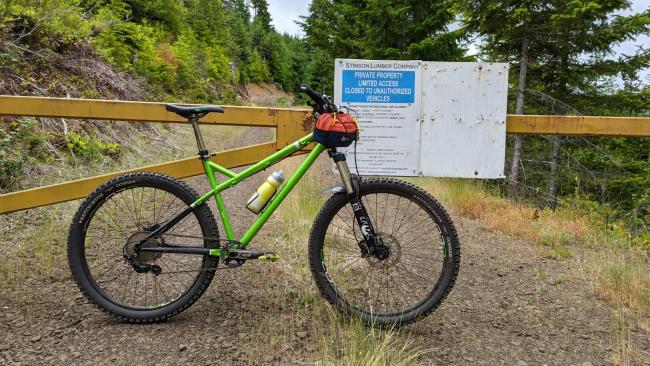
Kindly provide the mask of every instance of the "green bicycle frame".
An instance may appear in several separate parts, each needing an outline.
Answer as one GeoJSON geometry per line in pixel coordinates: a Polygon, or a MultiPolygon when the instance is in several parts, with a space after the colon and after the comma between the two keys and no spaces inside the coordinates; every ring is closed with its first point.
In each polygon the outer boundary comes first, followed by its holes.
{"type": "MultiPolygon", "coordinates": [[[[195,201],[190,207],[194,207],[201,204],[214,197],[227,237],[229,241],[236,241],[227,210],[220,193],[225,190],[233,187],[247,178],[277,163],[283,159],[302,149],[314,141],[311,133],[239,173],[234,172],[207,159],[203,161],[204,168],[211,186],[212,190],[195,201]],[[218,183],[215,171],[229,178],[222,183],[218,183]]],[[[317,143],[314,148],[271,200],[266,207],[238,241],[243,247],[247,246],[273,213],[312,165],[317,158],[326,148],[322,145],[317,143]]],[[[221,254],[220,250],[214,254],[221,254]]]]}

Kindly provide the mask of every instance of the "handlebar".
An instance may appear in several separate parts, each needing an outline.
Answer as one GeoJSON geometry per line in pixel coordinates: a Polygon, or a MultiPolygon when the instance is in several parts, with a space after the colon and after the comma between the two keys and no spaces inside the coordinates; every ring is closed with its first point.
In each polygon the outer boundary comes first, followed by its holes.
{"type": "Polygon", "coordinates": [[[330,101],[328,97],[317,92],[312,89],[306,84],[302,84],[299,89],[306,94],[312,99],[314,103],[312,106],[317,112],[321,114],[326,113],[334,113],[338,112],[338,107],[330,101]]]}

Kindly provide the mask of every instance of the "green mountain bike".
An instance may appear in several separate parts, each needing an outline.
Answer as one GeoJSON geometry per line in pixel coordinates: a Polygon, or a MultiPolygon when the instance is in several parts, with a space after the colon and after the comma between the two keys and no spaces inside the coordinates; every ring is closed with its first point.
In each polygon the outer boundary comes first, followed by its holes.
{"type": "MultiPolygon", "coordinates": [[[[370,324],[381,326],[396,326],[412,322],[432,312],[452,289],[459,270],[460,248],[457,232],[447,212],[429,193],[409,183],[388,178],[363,178],[351,174],[343,152],[317,144],[293,174],[284,183],[243,235],[236,239],[220,193],[302,149],[314,141],[311,133],[237,174],[211,161],[198,125],[199,119],[209,113],[222,113],[224,109],[214,106],[189,106],[167,105],[166,109],[188,119],[194,130],[202,163],[212,189],[201,196],[183,181],[160,174],[143,172],[123,175],[106,182],[86,198],[75,215],[69,231],[68,255],[71,272],[82,293],[102,310],[124,322],[146,323],[166,320],[191,306],[207,289],[218,268],[236,268],[251,260],[275,261],[279,257],[274,253],[247,249],[256,234],[325,149],[336,164],[342,181],[322,207],[313,224],[308,247],[310,267],[315,281],[323,297],[346,315],[355,316],[370,324]],[[215,218],[207,203],[212,197],[215,201],[226,239],[221,238],[215,218]],[[217,182],[216,172],[226,177],[222,183],[217,182]]],[[[334,112],[338,109],[328,98],[303,85],[302,90],[312,98],[315,113],[334,112]]]]}

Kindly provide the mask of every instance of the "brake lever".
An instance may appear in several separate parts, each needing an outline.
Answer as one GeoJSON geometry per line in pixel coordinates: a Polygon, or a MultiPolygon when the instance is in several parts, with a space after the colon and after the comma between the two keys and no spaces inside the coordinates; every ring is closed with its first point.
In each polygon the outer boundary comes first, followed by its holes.
{"type": "Polygon", "coordinates": [[[319,112],[317,108],[317,104],[315,102],[311,101],[307,101],[307,105],[311,107],[312,109],[312,113],[316,118],[319,114],[319,112]]]}
{"type": "Polygon", "coordinates": [[[330,96],[324,95],[323,93],[322,98],[326,101],[328,109],[330,109],[329,113],[330,112],[334,113],[338,112],[338,107],[334,104],[331,101],[330,96]]]}

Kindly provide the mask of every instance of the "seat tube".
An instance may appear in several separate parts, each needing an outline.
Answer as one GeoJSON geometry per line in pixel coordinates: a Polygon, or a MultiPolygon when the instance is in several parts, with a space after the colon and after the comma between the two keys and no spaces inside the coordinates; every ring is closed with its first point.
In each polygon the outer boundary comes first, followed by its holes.
{"type": "MultiPolygon", "coordinates": [[[[229,216],[222,197],[220,192],[219,192],[215,194],[214,193],[214,197],[221,220],[228,240],[235,240],[234,233],[230,221],[229,216]]],[[[213,190],[217,187],[218,183],[212,167],[211,167],[207,158],[205,159],[202,158],[203,165],[210,184],[213,190]]]]}

